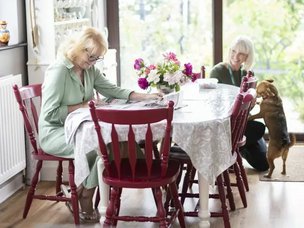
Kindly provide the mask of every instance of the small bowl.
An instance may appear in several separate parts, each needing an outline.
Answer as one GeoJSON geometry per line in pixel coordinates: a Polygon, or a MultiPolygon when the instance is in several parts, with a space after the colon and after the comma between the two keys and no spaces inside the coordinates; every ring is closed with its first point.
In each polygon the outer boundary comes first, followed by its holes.
{"type": "Polygon", "coordinates": [[[217,78],[205,78],[201,79],[198,79],[196,80],[199,85],[199,88],[202,89],[213,89],[217,88],[218,80],[217,78]]]}

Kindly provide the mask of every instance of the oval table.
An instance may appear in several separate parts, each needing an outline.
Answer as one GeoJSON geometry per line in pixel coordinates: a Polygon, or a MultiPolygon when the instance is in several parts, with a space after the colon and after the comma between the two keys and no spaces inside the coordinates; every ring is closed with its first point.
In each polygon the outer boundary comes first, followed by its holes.
{"type": "MultiPolygon", "coordinates": [[[[235,98],[239,91],[239,87],[222,84],[218,84],[217,88],[213,89],[199,89],[198,83],[191,83],[183,86],[179,94],[179,102],[174,112],[173,123],[172,141],[179,145],[182,149],[186,151],[198,173],[199,183],[200,207],[198,215],[202,219],[200,223],[203,226],[208,226],[210,214],[208,209],[209,189],[209,185],[213,185],[217,176],[232,165],[237,157],[232,155],[231,148],[230,112],[235,98]]],[[[71,113],[67,118],[65,124],[65,133],[67,143],[74,145],[75,159],[75,183],[79,186],[89,173],[88,163],[86,163],[85,154],[98,148],[98,143],[96,134],[88,108],[84,109],[79,109],[71,113]]],[[[99,208],[101,215],[105,215],[108,199],[108,187],[101,181],[99,182],[100,193],[100,203],[99,208]]],[[[152,105],[151,103],[147,105],[142,102],[128,104],[124,103],[111,104],[104,108],[116,108],[131,109],[146,108],[152,105]]],[[[98,163],[98,174],[102,174],[103,166],[101,159],[98,163]]],[[[138,134],[138,140],[143,139],[138,134]]],[[[155,132],[159,127],[155,127],[155,132]]],[[[160,137],[163,133],[159,132],[160,137]]],[[[102,180],[100,175],[99,180],[102,180]]]]}

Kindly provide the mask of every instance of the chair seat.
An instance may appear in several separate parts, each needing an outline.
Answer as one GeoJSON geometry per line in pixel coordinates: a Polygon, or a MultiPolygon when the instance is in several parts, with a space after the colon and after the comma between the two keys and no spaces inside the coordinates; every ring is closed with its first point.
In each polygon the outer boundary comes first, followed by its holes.
{"type": "Polygon", "coordinates": [[[168,184],[174,182],[179,174],[180,170],[180,162],[173,160],[168,161],[168,167],[171,167],[167,171],[166,176],[160,178],[160,172],[159,172],[161,164],[161,160],[153,160],[151,172],[151,178],[147,180],[147,176],[146,161],[143,159],[138,159],[136,166],[136,172],[133,180],[132,175],[128,159],[121,159],[121,175],[119,178],[118,176],[114,162],[111,162],[110,169],[111,167],[111,171],[109,175],[103,170],[103,181],[107,184],[111,186],[119,187],[132,188],[147,188],[163,186],[168,184]]]}
{"type": "Polygon", "coordinates": [[[33,150],[32,154],[33,158],[37,160],[41,160],[58,161],[72,161],[75,159],[73,158],[69,158],[59,157],[49,154],[45,153],[42,149],[38,149],[38,153],[35,153],[33,150]]]}
{"type": "Polygon", "coordinates": [[[185,164],[191,163],[190,157],[188,155],[185,151],[178,146],[176,145],[175,145],[171,147],[170,150],[169,158],[171,159],[175,159],[183,163],[187,163],[185,164]]]}

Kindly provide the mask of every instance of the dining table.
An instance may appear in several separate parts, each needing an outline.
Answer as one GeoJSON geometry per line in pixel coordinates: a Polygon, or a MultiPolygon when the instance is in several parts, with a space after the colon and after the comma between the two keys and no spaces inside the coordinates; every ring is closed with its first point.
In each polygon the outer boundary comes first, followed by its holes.
{"type": "MultiPolygon", "coordinates": [[[[198,83],[194,82],[183,85],[180,91],[170,98],[170,95],[166,96],[163,102],[171,99],[176,102],[172,124],[172,142],[178,144],[189,156],[193,165],[198,172],[199,192],[199,209],[198,213],[201,227],[206,227],[210,226],[209,219],[210,215],[209,206],[209,189],[210,185],[214,185],[216,177],[236,162],[236,154],[231,152],[231,136],[230,117],[233,104],[236,97],[239,91],[239,87],[218,83],[215,88],[201,88],[198,83]]],[[[93,122],[88,108],[81,108],[69,114],[65,122],[65,134],[67,143],[74,145],[75,184],[80,185],[89,174],[89,167],[86,161],[86,154],[94,150],[98,150],[98,142],[96,133],[93,122]]],[[[100,108],[127,109],[156,108],[161,103],[153,101],[131,102],[119,100],[115,100],[100,108]]],[[[100,198],[99,211],[103,219],[108,203],[109,187],[103,183],[102,179],[103,161],[99,158],[98,165],[99,184],[100,198]]],[[[108,127],[105,123],[100,125],[103,130],[103,136],[109,134],[105,143],[110,143],[110,130],[106,129],[108,127]]],[[[143,140],[144,134],[139,133],[136,137],[138,141],[143,140]]],[[[158,126],[154,126],[152,130],[157,132],[158,126]]],[[[157,137],[161,138],[162,133],[160,131],[157,137]]]]}

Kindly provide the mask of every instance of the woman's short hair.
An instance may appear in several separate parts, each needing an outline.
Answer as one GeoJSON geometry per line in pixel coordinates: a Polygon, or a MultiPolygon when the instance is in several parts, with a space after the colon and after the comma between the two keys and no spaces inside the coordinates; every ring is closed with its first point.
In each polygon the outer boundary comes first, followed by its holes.
{"type": "Polygon", "coordinates": [[[230,61],[232,53],[232,50],[234,50],[238,52],[243,53],[247,55],[247,57],[244,63],[243,68],[248,71],[249,70],[250,70],[253,65],[254,61],[254,50],[253,43],[249,37],[242,35],[243,36],[238,36],[231,44],[228,55],[228,61],[230,61]]]}
{"type": "Polygon", "coordinates": [[[104,56],[106,53],[108,49],[108,43],[103,34],[96,28],[90,27],[86,27],[80,32],[74,35],[71,35],[58,49],[58,56],[62,55],[71,60],[72,61],[74,61],[84,50],[88,50],[92,53],[96,54],[98,56],[104,56]]]}

